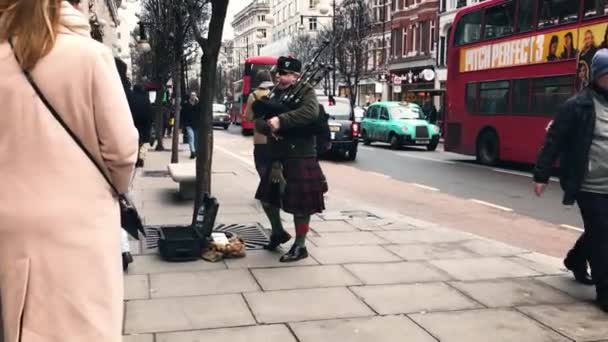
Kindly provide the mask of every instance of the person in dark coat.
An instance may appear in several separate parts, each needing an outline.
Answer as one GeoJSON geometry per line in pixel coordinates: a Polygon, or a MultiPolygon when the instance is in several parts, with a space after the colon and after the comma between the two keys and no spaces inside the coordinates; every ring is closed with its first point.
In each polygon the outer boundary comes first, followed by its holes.
{"type": "MultiPolygon", "coordinates": [[[[263,101],[258,100],[252,105],[256,116],[255,125],[257,130],[268,137],[268,149],[273,166],[262,176],[255,198],[271,206],[278,212],[281,208],[294,216],[296,239],[289,252],[281,257],[280,262],[294,262],[309,256],[305,244],[310,222],[311,215],[325,211],[324,196],[328,189],[327,181],[320,167],[317,157],[314,131],[307,128],[318,121],[319,105],[314,88],[305,85],[302,98],[294,108],[271,118],[260,117],[255,104],[263,101]],[[297,134],[289,133],[295,130],[297,134]]],[[[293,87],[302,67],[301,62],[291,57],[280,57],[277,62],[278,80],[273,99],[279,99],[293,87]]],[[[291,235],[282,229],[273,231],[269,243],[265,248],[270,251],[291,240],[291,235]]]]}
{"type": "Polygon", "coordinates": [[[602,49],[596,53],[591,63],[591,81],[590,86],[566,102],[557,113],[548,130],[545,141],[538,158],[534,173],[534,191],[539,197],[545,191],[550,177],[553,164],[559,157],[561,170],[560,182],[565,193],[563,203],[567,205],[578,203],[584,223],[585,232],[577,242],[564,261],[565,266],[574,273],[577,280],[589,284],[595,284],[598,304],[602,310],[608,312],[608,210],[608,136],[608,49],[602,49]],[[588,259],[591,267],[591,280],[587,273],[587,263],[588,259]]]}
{"type": "Polygon", "coordinates": [[[181,125],[187,133],[187,139],[189,146],[191,154],[191,159],[196,158],[196,150],[198,134],[197,130],[198,126],[198,119],[200,115],[200,108],[199,101],[197,95],[193,91],[190,96],[187,102],[182,105],[181,114],[180,121],[181,119],[181,125]]]}
{"type": "Polygon", "coordinates": [[[150,144],[152,138],[151,133],[154,116],[151,104],[147,93],[142,85],[135,85],[131,97],[130,104],[134,122],[140,137],[139,142],[140,148],[137,165],[139,167],[143,167],[144,163],[146,144],[150,144]]]}
{"type": "Polygon", "coordinates": [[[438,114],[437,110],[435,106],[431,100],[427,100],[424,104],[423,109],[423,111],[429,123],[434,124],[437,122],[437,118],[438,114]]]}

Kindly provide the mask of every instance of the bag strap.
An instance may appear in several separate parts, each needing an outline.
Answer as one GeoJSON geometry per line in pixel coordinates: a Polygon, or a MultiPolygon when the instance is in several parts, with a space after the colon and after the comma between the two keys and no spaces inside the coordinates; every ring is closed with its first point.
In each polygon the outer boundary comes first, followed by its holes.
{"type": "MultiPolygon", "coordinates": [[[[104,170],[78,137],[70,128],[63,119],[49,102],[33,79],[29,71],[22,68],[21,69],[24,75],[43,103],[55,118],[85,154],[96,167],[110,186],[115,194],[120,198],[123,197],[118,190],[104,170]]],[[[14,49],[12,39],[9,39],[9,43],[14,52],[14,49]]],[[[19,63],[19,61],[15,52],[15,57],[19,63]]]]}

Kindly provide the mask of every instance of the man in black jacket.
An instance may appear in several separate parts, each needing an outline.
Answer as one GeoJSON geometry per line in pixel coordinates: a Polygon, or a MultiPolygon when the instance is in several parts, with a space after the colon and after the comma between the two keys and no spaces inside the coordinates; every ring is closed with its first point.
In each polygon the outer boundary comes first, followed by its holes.
{"type": "Polygon", "coordinates": [[[145,145],[151,143],[151,133],[153,120],[154,116],[151,104],[147,93],[142,85],[135,85],[129,101],[135,125],[139,133],[139,144],[140,148],[138,156],[137,167],[144,167],[145,151],[148,147],[145,145]]]}
{"type": "Polygon", "coordinates": [[[540,152],[534,174],[534,191],[539,196],[543,194],[550,177],[553,164],[560,157],[561,177],[560,181],[564,192],[564,204],[571,205],[577,202],[584,222],[585,232],[568,255],[564,262],[567,268],[573,271],[577,280],[587,283],[591,282],[586,273],[588,259],[590,263],[593,282],[596,287],[598,305],[608,313],[608,49],[601,49],[593,58],[591,70],[592,82],[588,88],[566,102],[558,112],[549,128],[544,145],[540,152]]]}
{"type": "Polygon", "coordinates": [[[200,115],[200,108],[199,101],[197,95],[193,91],[190,96],[187,102],[182,105],[181,114],[181,125],[185,130],[188,137],[188,142],[191,154],[190,158],[192,159],[196,158],[196,150],[198,134],[197,130],[198,126],[198,119],[200,115]]]}

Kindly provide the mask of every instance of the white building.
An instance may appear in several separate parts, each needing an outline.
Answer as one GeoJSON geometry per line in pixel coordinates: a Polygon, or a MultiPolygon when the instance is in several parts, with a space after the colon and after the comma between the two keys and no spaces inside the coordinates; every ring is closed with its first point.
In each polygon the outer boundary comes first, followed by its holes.
{"type": "Polygon", "coordinates": [[[435,86],[436,89],[446,89],[447,73],[447,57],[448,39],[452,30],[452,24],[459,9],[479,2],[484,0],[440,0],[439,17],[439,37],[437,53],[437,62],[435,86]]]}
{"type": "Polygon", "coordinates": [[[262,49],[270,42],[270,32],[271,26],[268,22],[267,19],[271,12],[270,4],[270,0],[252,0],[252,2],[235,15],[231,25],[232,25],[234,32],[233,48],[234,54],[233,58],[243,64],[245,58],[260,55],[262,49]]]}
{"type": "Polygon", "coordinates": [[[123,1],[118,11],[119,24],[116,30],[116,41],[113,45],[113,49],[114,55],[124,61],[128,67],[128,77],[132,78],[132,69],[131,50],[137,42],[132,38],[132,33],[138,25],[139,20],[136,15],[140,12],[140,7],[139,2],[133,1],[123,1]]]}
{"type": "Polygon", "coordinates": [[[116,28],[119,24],[118,9],[124,0],[86,0],[81,2],[81,9],[89,18],[91,26],[93,38],[103,42],[107,46],[113,50],[116,40],[116,28]]]}
{"type": "Polygon", "coordinates": [[[332,16],[334,7],[339,5],[341,0],[321,0],[271,0],[272,16],[270,21],[272,24],[272,43],[266,48],[262,50],[262,55],[273,55],[277,56],[289,54],[289,45],[292,39],[298,35],[304,33],[313,34],[324,28],[328,30],[332,28],[332,16]]]}

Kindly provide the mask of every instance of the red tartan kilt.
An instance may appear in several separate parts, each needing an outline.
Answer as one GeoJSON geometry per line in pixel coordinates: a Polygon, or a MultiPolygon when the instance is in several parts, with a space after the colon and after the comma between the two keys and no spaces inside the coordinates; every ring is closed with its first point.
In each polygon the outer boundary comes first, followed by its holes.
{"type": "MultiPolygon", "coordinates": [[[[288,159],[283,162],[283,172],[286,183],[285,190],[281,200],[281,206],[283,210],[289,213],[296,214],[309,215],[325,211],[324,195],[328,190],[328,185],[326,179],[316,158],[303,158],[301,159],[288,159]]],[[[264,202],[277,205],[276,196],[271,195],[277,191],[272,186],[270,182],[270,169],[266,175],[262,178],[256,194],[256,198],[264,202]]]]}

